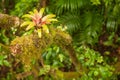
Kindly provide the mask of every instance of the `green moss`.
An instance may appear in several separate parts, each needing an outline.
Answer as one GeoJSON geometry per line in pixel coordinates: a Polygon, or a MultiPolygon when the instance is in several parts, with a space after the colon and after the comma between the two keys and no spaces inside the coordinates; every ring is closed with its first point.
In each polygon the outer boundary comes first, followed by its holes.
{"type": "Polygon", "coordinates": [[[12,48],[13,46],[12,50],[13,49],[15,48],[16,49],[12,51],[13,55],[14,53],[17,59],[18,58],[25,67],[25,68],[29,70],[30,68],[31,70],[33,59],[36,61],[39,61],[41,57],[41,53],[49,46],[53,44],[59,45],[60,46],[64,46],[70,44],[71,44],[72,39],[71,38],[69,35],[69,34],[66,33],[54,28],[49,28],[51,29],[49,34],[43,32],[42,34],[42,38],[39,38],[37,34],[38,33],[34,33],[30,35],[19,37],[15,38],[11,43],[12,48]],[[15,51],[17,52],[14,52],[15,51]]]}
{"type": "Polygon", "coordinates": [[[18,18],[16,17],[11,16],[4,14],[0,14],[0,28],[8,30],[12,27],[16,26],[17,25],[18,26],[20,22],[18,18]]]}

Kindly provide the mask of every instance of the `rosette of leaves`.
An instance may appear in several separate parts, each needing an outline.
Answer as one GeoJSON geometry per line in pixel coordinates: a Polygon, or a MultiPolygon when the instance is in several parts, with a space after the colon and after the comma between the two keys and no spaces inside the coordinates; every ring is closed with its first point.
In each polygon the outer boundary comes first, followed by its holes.
{"type": "Polygon", "coordinates": [[[23,15],[23,18],[28,18],[26,21],[21,24],[21,27],[26,26],[27,26],[26,30],[31,30],[29,29],[35,28],[35,30],[38,34],[39,38],[43,37],[42,36],[42,31],[46,32],[44,33],[49,33],[49,30],[47,25],[51,23],[52,22],[57,21],[57,19],[55,19],[55,15],[53,14],[49,14],[45,16],[43,16],[43,14],[45,10],[45,8],[41,8],[40,11],[39,11],[35,9],[34,8],[33,13],[32,11],[28,13],[30,14],[27,14],[23,15]]]}

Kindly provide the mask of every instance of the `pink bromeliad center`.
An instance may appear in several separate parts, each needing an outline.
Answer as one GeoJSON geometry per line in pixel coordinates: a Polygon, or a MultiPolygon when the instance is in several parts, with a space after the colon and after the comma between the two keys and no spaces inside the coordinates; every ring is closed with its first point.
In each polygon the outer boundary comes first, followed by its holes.
{"type": "Polygon", "coordinates": [[[35,14],[35,15],[31,17],[33,22],[34,22],[36,26],[41,27],[41,25],[46,24],[47,24],[46,21],[43,21],[42,18],[43,17],[38,14],[35,14]]]}
{"type": "Polygon", "coordinates": [[[36,15],[32,16],[32,20],[35,24],[36,25],[40,24],[41,22],[41,18],[38,14],[34,14],[36,15]]]}

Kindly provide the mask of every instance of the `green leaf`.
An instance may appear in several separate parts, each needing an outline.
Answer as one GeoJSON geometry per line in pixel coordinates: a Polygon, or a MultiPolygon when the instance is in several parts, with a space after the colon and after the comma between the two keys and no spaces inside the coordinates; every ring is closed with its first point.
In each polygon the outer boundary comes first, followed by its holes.
{"type": "Polygon", "coordinates": [[[44,68],[46,72],[49,72],[50,70],[50,65],[44,65],[44,68]]]}
{"type": "Polygon", "coordinates": [[[42,17],[42,16],[44,12],[45,8],[41,8],[39,12],[40,17],[42,17]]]}
{"type": "Polygon", "coordinates": [[[98,58],[97,61],[98,63],[102,63],[103,61],[103,57],[102,56],[98,58]]]}
{"type": "Polygon", "coordinates": [[[64,55],[62,54],[57,55],[59,56],[60,62],[63,62],[64,58],[64,55]]]}
{"type": "Polygon", "coordinates": [[[43,29],[44,32],[49,33],[49,29],[48,29],[47,25],[42,25],[43,29]]]}
{"type": "Polygon", "coordinates": [[[40,69],[39,75],[44,75],[50,71],[50,65],[44,65],[44,67],[40,69]]]}
{"type": "Polygon", "coordinates": [[[34,14],[31,10],[29,13],[30,15],[34,15],[34,14]]]}
{"type": "Polygon", "coordinates": [[[0,60],[0,64],[2,67],[3,63],[3,60],[0,60]]]}
{"type": "Polygon", "coordinates": [[[120,12],[119,9],[120,8],[118,4],[116,4],[113,9],[113,15],[117,16],[119,13],[120,12]]]}
{"type": "Polygon", "coordinates": [[[4,60],[4,56],[2,55],[0,55],[0,60],[4,60]]]}
{"type": "Polygon", "coordinates": [[[56,47],[56,53],[59,53],[60,49],[59,47],[56,47]]]}
{"type": "Polygon", "coordinates": [[[56,70],[56,75],[62,79],[64,75],[60,70],[56,70]]]}
{"type": "Polygon", "coordinates": [[[36,25],[34,24],[36,23],[33,22],[29,23],[29,24],[26,29],[27,30],[28,30],[34,27],[36,25]]]}
{"type": "Polygon", "coordinates": [[[59,21],[56,19],[49,19],[46,21],[51,22],[59,21]]]}
{"type": "Polygon", "coordinates": [[[26,35],[30,35],[34,30],[34,28],[30,29],[30,30],[25,32],[23,35],[25,36],[26,35]]]}
{"type": "Polygon", "coordinates": [[[3,28],[0,32],[1,34],[0,39],[1,37],[1,41],[2,41],[6,44],[8,45],[9,43],[9,39],[6,34],[6,30],[4,29],[3,28]]]}
{"type": "MultiPolygon", "coordinates": [[[[31,15],[30,14],[26,14],[21,17],[23,18],[31,18],[31,15]]],[[[30,13],[31,13],[31,12],[30,11],[30,13]]]]}
{"type": "Polygon", "coordinates": [[[50,50],[46,55],[46,59],[50,59],[51,55],[52,57],[52,52],[50,50]]]}
{"type": "Polygon", "coordinates": [[[100,1],[101,0],[89,0],[94,4],[92,5],[97,5],[101,4],[100,1]]]}
{"type": "Polygon", "coordinates": [[[42,19],[43,22],[53,18],[57,15],[51,14],[47,14],[49,15],[44,16],[42,19]]]}
{"type": "Polygon", "coordinates": [[[24,22],[20,25],[21,27],[29,25],[31,22],[32,21],[26,21],[24,22]]]}
{"type": "Polygon", "coordinates": [[[37,32],[40,39],[42,36],[42,30],[41,29],[37,29],[37,32]]]}
{"type": "Polygon", "coordinates": [[[99,74],[99,72],[98,71],[94,71],[94,76],[98,76],[99,74]]]}
{"type": "Polygon", "coordinates": [[[34,14],[37,14],[39,12],[37,11],[39,10],[35,9],[33,10],[34,14]]]}
{"type": "Polygon", "coordinates": [[[4,60],[3,63],[4,65],[10,67],[11,66],[9,62],[6,60],[4,60]]]}

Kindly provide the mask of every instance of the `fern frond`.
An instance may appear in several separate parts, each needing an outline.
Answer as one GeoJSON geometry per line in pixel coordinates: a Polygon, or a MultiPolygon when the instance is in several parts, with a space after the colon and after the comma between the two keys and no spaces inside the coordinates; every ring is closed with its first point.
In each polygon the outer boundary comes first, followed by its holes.
{"type": "Polygon", "coordinates": [[[89,4],[91,2],[88,0],[89,1],[81,0],[58,0],[56,3],[56,10],[57,14],[61,14],[65,11],[71,11],[76,10],[84,6],[85,5],[89,4]]]}
{"type": "Polygon", "coordinates": [[[92,12],[86,12],[82,17],[83,22],[82,20],[83,24],[82,22],[83,28],[82,26],[81,31],[78,31],[78,34],[75,36],[74,34],[74,38],[78,40],[77,41],[81,42],[79,43],[84,43],[93,45],[93,44],[97,43],[102,30],[102,16],[100,16],[100,15],[95,13],[91,11],[92,12]]]}
{"type": "Polygon", "coordinates": [[[59,19],[62,24],[68,27],[68,30],[71,34],[77,30],[81,25],[81,22],[80,24],[81,20],[80,16],[81,15],[72,13],[68,13],[66,14],[60,17],[62,18],[59,19]]]}
{"type": "Polygon", "coordinates": [[[57,4],[55,5],[60,6],[62,5],[62,8],[70,10],[71,9],[72,10],[77,9],[81,7],[88,2],[90,1],[80,0],[58,0],[57,4]]]}

